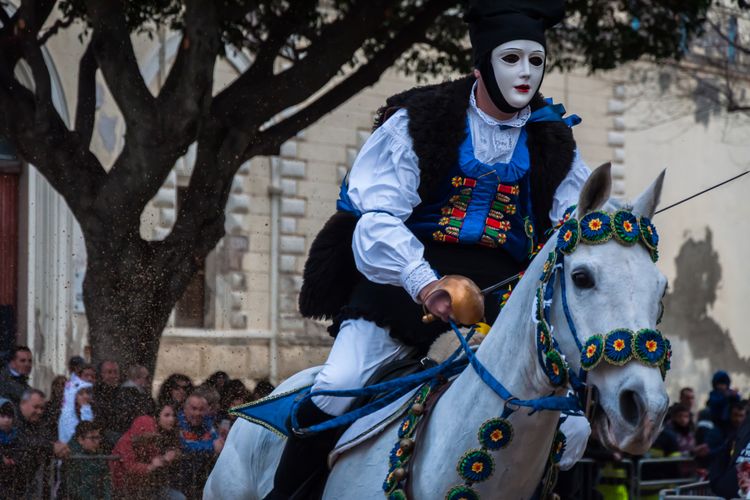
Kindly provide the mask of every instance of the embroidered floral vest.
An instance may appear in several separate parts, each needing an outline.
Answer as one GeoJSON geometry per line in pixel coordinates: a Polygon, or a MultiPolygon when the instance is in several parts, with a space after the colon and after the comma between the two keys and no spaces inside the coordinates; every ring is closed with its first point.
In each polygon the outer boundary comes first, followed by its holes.
{"type": "MultiPolygon", "coordinates": [[[[533,253],[537,243],[530,188],[530,159],[527,144],[528,136],[525,125],[521,131],[510,161],[506,163],[485,164],[476,159],[467,117],[466,122],[465,138],[459,149],[458,161],[449,173],[414,210],[404,224],[423,242],[436,241],[452,244],[477,245],[503,249],[518,262],[526,261],[533,253]]],[[[581,122],[575,114],[563,119],[565,111],[562,105],[553,105],[549,99],[548,105],[533,112],[527,122],[562,121],[571,127],[581,122]]],[[[360,215],[348,199],[346,179],[342,185],[337,209],[360,215]]]]}

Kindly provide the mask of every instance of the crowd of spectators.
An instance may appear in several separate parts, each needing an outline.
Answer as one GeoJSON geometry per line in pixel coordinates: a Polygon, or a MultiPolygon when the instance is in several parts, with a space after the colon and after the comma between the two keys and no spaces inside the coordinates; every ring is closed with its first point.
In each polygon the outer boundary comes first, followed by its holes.
{"type": "Polygon", "coordinates": [[[641,464],[640,475],[635,479],[645,485],[653,481],[653,487],[640,487],[640,498],[658,498],[659,490],[689,482],[708,481],[712,494],[726,498],[750,498],[750,418],[748,414],[750,403],[732,386],[730,376],[725,371],[718,371],[712,376],[711,389],[705,407],[697,411],[695,389],[685,386],[680,390],[677,400],[670,406],[662,429],[648,454],[643,457],[628,456],[604,448],[592,437],[584,457],[591,459],[576,466],[573,471],[561,474],[558,488],[561,498],[626,500],[632,497],[632,482],[637,469],[636,464],[644,459],[674,459],[669,461],[651,461],[641,464]]]}
{"type": "Polygon", "coordinates": [[[69,360],[67,376],[58,376],[52,382],[48,398],[43,391],[28,384],[34,360],[28,347],[18,346],[11,351],[8,361],[0,371],[0,498],[126,499],[200,499],[204,483],[235,419],[228,411],[232,407],[265,396],[274,389],[270,383],[261,380],[251,392],[239,379],[231,379],[226,372],[216,372],[197,387],[187,375],[171,374],[160,386],[156,399],[152,398],[151,375],[146,367],[135,365],[123,370],[114,360],[103,360],[95,368],[78,355],[69,360]]]}

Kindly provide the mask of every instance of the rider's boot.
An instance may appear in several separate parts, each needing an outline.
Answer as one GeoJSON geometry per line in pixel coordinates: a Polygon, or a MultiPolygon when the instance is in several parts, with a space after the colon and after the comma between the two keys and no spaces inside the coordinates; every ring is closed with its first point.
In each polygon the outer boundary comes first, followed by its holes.
{"type": "MultiPolygon", "coordinates": [[[[300,437],[291,432],[288,438],[274,477],[274,488],[263,500],[289,500],[294,494],[315,471],[323,467],[327,467],[327,456],[333,448],[339,436],[339,432],[336,428],[309,436],[300,437]]],[[[299,407],[297,416],[300,427],[308,427],[326,421],[334,417],[319,409],[309,398],[299,407]]]]}

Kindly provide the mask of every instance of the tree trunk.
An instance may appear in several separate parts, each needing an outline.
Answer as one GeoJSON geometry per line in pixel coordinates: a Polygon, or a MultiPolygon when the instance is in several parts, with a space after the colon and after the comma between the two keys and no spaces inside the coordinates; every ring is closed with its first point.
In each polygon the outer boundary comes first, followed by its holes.
{"type": "Polygon", "coordinates": [[[111,244],[97,245],[87,238],[88,261],[87,270],[83,285],[84,302],[89,326],[89,334],[95,363],[108,358],[117,361],[123,368],[136,364],[144,365],[152,374],[155,369],[161,334],[166,325],[172,309],[208,252],[197,249],[193,241],[185,241],[178,247],[165,245],[161,242],[150,242],[142,240],[138,234],[129,236],[126,242],[116,248],[111,244]]]}

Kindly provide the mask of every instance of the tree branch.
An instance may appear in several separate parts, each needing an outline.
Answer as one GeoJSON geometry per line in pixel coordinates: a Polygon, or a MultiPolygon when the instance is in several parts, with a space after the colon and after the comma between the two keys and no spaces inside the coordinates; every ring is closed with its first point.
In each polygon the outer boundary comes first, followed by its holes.
{"type": "Polygon", "coordinates": [[[711,19],[707,19],[707,22],[721,39],[731,45],[737,50],[745,54],[750,55],[750,48],[741,45],[737,43],[737,40],[732,40],[727,34],[723,32],[720,26],[711,19]]]}
{"type": "Polygon", "coordinates": [[[121,2],[86,0],[87,11],[93,27],[91,44],[100,69],[129,129],[138,129],[147,134],[155,126],[157,113],[156,101],[143,81],[126,24],[121,2]]]}
{"type": "Polygon", "coordinates": [[[169,129],[167,135],[188,142],[182,146],[187,147],[194,139],[197,133],[197,124],[200,117],[208,112],[212,96],[213,75],[215,63],[220,45],[219,20],[215,2],[208,0],[192,0],[187,3],[185,18],[185,28],[181,45],[175,61],[157,100],[161,109],[169,110],[174,115],[163,125],[169,129]]]}
{"type": "Polygon", "coordinates": [[[244,161],[257,155],[275,155],[282,144],[302,130],[361,91],[365,87],[372,85],[378,81],[383,72],[390,68],[401,55],[416,42],[424,40],[425,34],[436,18],[456,2],[449,0],[436,0],[426,5],[424,9],[380,50],[356,71],[305,108],[263,132],[247,147],[242,156],[244,161]]]}
{"type": "Polygon", "coordinates": [[[215,97],[211,113],[222,118],[228,124],[234,124],[248,131],[263,123],[282,110],[306,100],[330,80],[365,42],[381,29],[391,9],[397,8],[398,0],[358,2],[358,4],[344,17],[330,23],[322,29],[320,37],[309,47],[306,58],[276,76],[270,73],[260,74],[251,68],[215,97]],[[373,27],[368,30],[362,26],[373,27]]]}
{"type": "Polygon", "coordinates": [[[74,20],[72,17],[65,19],[60,19],[56,20],[54,24],[39,38],[37,43],[41,46],[46,44],[46,42],[60,30],[71,26],[74,20]]]}
{"type": "Polygon", "coordinates": [[[79,63],[78,93],[75,120],[75,129],[81,139],[81,143],[89,147],[91,140],[95,121],[96,103],[96,72],[98,67],[91,44],[89,44],[86,49],[79,63]]]}
{"type": "Polygon", "coordinates": [[[24,159],[35,166],[64,198],[82,225],[89,219],[89,209],[98,189],[106,174],[96,158],[87,148],[81,145],[77,136],[68,130],[54,109],[47,113],[41,113],[37,111],[33,93],[16,80],[6,66],[1,66],[0,71],[0,107],[3,111],[0,115],[0,133],[9,138],[24,159]]]}

